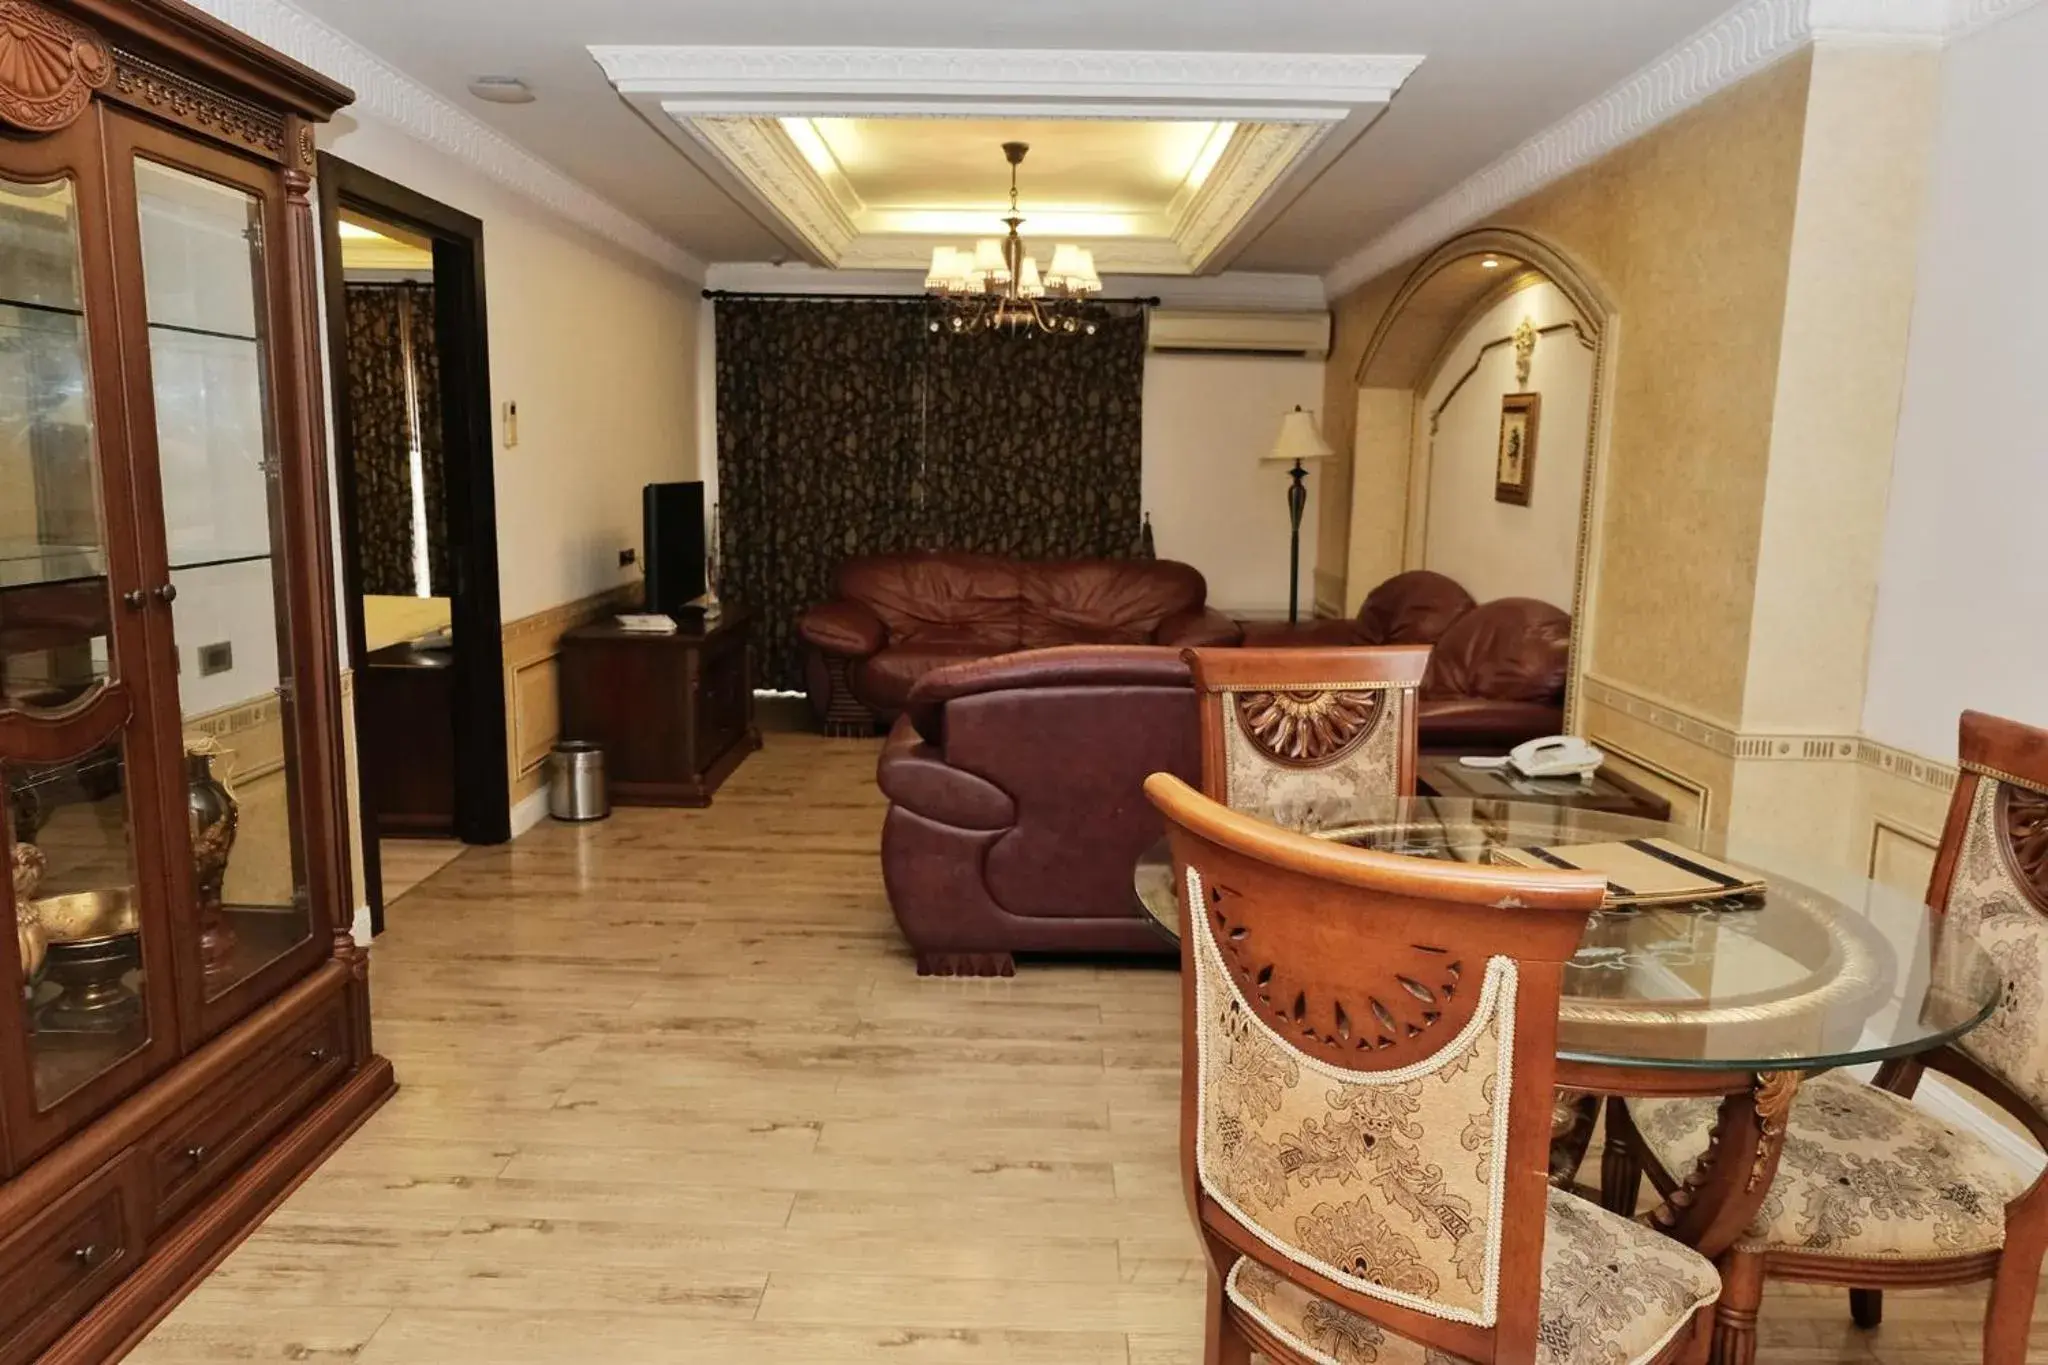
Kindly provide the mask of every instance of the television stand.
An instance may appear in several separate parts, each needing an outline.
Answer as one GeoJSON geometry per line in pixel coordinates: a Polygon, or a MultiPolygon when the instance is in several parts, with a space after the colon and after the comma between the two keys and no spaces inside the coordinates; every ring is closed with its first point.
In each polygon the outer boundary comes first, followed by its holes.
{"type": "Polygon", "coordinates": [[[561,738],[592,742],[603,748],[611,801],[616,805],[701,807],[709,805],[716,790],[762,741],[754,717],[748,613],[727,603],[715,617],[677,612],[677,632],[661,634],[627,631],[609,619],[567,631],[560,644],[561,738]]]}

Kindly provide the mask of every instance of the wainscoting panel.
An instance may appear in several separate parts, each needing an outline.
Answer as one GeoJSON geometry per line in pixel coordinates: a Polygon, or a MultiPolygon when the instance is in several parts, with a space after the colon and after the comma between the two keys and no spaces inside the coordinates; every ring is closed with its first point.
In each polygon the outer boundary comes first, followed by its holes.
{"type": "Polygon", "coordinates": [[[558,673],[559,641],[565,632],[609,614],[634,609],[639,589],[629,585],[506,623],[502,633],[507,703],[507,750],[511,779],[511,798],[515,809],[544,786],[546,757],[559,736],[558,673]]]}

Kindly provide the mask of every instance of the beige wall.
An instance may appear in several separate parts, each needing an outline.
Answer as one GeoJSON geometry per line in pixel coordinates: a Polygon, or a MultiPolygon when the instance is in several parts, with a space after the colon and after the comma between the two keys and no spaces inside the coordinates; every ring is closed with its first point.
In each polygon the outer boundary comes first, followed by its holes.
{"type": "MultiPolygon", "coordinates": [[[[1786,60],[1495,216],[1489,223],[1538,236],[1575,265],[1612,306],[1603,507],[1589,583],[1589,647],[1580,725],[1629,774],[1671,797],[1678,814],[1742,834],[1833,850],[1837,859],[1916,890],[1923,882],[1954,771],[1943,763],[1865,739],[1861,715],[1884,520],[1941,58],[1931,48],[1824,44],[1786,60]]],[[[1360,355],[1406,275],[1396,271],[1341,300],[1328,406],[1335,413],[1370,409],[1374,390],[1355,392],[1360,355]]],[[[1354,572],[1369,551],[1343,546],[1354,572]]],[[[1340,563],[1326,533],[1324,569],[1340,563]]],[[[1377,459],[1359,477],[1385,478],[1377,459]]]]}
{"type": "MultiPolygon", "coordinates": [[[[1595,670],[1725,722],[1740,714],[1785,291],[1810,65],[1805,54],[1788,59],[1494,216],[1491,223],[1525,230],[1554,244],[1596,281],[1619,314],[1604,522],[1590,658],[1595,670]]],[[[1364,348],[1405,274],[1405,268],[1365,285],[1336,304],[1337,333],[1324,408],[1333,414],[1355,412],[1355,379],[1364,348]]],[[[1322,570],[1340,575],[1348,552],[1343,526],[1324,521],[1322,570]]],[[[1349,453],[1348,421],[1331,442],[1349,453]]]]}
{"type": "Polygon", "coordinates": [[[518,446],[507,450],[499,421],[496,467],[502,613],[508,621],[620,586],[637,575],[617,565],[618,550],[640,545],[640,487],[650,481],[696,477],[696,349],[700,288],[586,234],[432,149],[380,124],[343,114],[321,137],[321,148],[484,221],[493,403],[518,402],[518,446]]]}
{"type": "Polygon", "coordinates": [[[1438,571],[1458,581],[1481,602],[1511,596],[1533,597],[1570,609],[1574,595],[1595,356],[1591,345],[1576,328],[1578,311],[1556,285],[1540,280],[1486,309],[1454,340],[1429,386],[1415,438],[1416,495],[1412,496],[1406,564],[1438,571]],[[1523,391],[1541,396],[1531,496],[1527,506],[1497,500],[1496,486],[1502,398],[1523,391]],[[1514,335],[1523,320],[1539,330],[1526,386],[1518,378],[1514,335]]]}

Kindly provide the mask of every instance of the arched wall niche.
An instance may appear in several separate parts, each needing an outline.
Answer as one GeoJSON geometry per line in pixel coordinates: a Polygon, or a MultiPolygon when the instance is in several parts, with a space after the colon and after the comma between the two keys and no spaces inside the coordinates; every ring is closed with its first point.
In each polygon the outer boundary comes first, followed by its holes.
{"type": "Polygon", "coordinates": [[[1358,405],[1350,483],[1351,519],[1345,606],[1352,611],[1374,585],[1404,566],[1415,492],[1417,425],[1426,422],[1425,397],[1449,350],[1473,320],[1534,278],[1555,285],[1578,311],[1595,356],[1573,598],[1573,649],[1565,709],[1567,728],[1580,729],[1580,684],[1593,663],[1590,656],[1597,599],[1600,527],[1610,416],[1606,395],[1611,391],[1620,320],[1611,292],[1562,250],[1532,233],[1487,226],[1447,240],[1411,270],[1380,317],[1353,373],[1354,400],[1358,405]],[[1499,263],[1490,269],[1481,264],[1490,256],[1499,263]]]}

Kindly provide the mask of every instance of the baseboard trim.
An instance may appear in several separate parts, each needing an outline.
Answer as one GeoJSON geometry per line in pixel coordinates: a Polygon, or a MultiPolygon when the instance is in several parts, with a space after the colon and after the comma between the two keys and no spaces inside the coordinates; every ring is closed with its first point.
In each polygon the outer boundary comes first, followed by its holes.
{"type": "Polygon", "coordinates": [[[514,840],[539,825],[547,816],[547,791],[544,787],[517,802],[511,809],[511,834],[514,840]]]}

